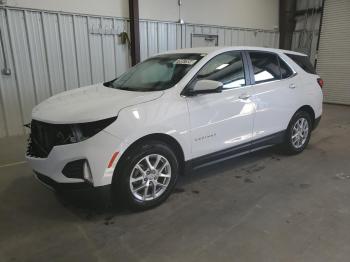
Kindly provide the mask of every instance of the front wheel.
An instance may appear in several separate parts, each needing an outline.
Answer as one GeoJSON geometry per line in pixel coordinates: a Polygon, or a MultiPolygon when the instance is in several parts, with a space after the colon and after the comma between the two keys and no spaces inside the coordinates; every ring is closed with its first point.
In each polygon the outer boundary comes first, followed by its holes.
{"type": "Polygon", "coordinates": [[[306,112],[302,111],[298,111],[293,117],[288,127],[284,143],[284,148],[286,153],[291,154],[296,154],[301,153],[305,149],[309,142],[311,134],[312,127],[312,123],[310,115],[306,112]]]}
{"type": "Polygon", "coordinates": [[[154,141],[150,141],[136,147],[128,153],[126,157],[122,160],[121,167],[117,169],[114,188],[117,196],[121,201],[126,201],[129,207],[135,210],[142,210],[156,206],[166,200],[172,191],[176,183],[179,172],[179,165],[178,160],[175,154],[169,146],[162,142],[154,141]]]}

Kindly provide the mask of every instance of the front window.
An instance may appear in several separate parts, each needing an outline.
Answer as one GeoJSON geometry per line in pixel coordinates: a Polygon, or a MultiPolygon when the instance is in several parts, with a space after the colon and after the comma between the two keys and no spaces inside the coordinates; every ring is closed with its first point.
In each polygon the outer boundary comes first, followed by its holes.
{"type": "Polygon", "coordinates": [[[242,87],[246,85],[243,63],[240,51],[233,51],[231,52],[226,52],[218,55],[208,62],[197,74],[195,78],[191,84],[191,88],[199,80],[211,80],[218,81],[223,83],[223,88],[226,89],[242,87]]]}
{"type": "Polygon", "coordinates": [[[121,77],[107,84],[109,87],[118,89],[134,91],[155,91],[164,90],[170,88],[178,83],[197,62],[205,56],[204,54],[178,53],[180,54],[171,54],[161,55],[148,59],[132,68],[121,76],[121,77]]]}

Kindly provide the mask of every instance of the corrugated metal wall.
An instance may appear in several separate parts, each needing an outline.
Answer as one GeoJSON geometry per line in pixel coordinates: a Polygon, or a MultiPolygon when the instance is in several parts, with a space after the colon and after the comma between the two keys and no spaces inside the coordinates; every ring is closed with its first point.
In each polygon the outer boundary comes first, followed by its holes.
{"type": "Polygon", "coordinates": [[[310,57],[310,61],[314,64],[316,59],[316,52],[319,33],[319,29],[321,14],[316,11],[318,9],[322,7],[322,0],[307,0],[309,1],[301,0],[297,0],[297,11],[305,10],[309,10],[309,13],[305,13],[304,15],[296,17],[296,24],[295,29],[293,33],[292,44],[291,50],[302,52],[306,54],[310,57]]]}
{"type": "Polygon", "coordinates": [[[140,23],[141,60],[160,52],[181,48],[190,48],[191,46],[192,34],[201,34],[218,35],[219,46],[244,45],[256,46],[273,47],[278,48],[279,40],[279,33],[275,31],[228,27],[193,24],[180,24],[156,21],[150,21],[143,20],[140,23]]]}
{"type": "Polygon", "coordinates": [[[118,34],[129,29],[128,20],[109,17],[100,17],[34,10],[8,8],[10,9],[0,9],[0,28],[2,35],[2,39],[0,51],[0,69],[4,69],[4,51],[6,54],[8,67],[12,70],[10,75],[0,74],[0,97],[1,101],[0,114],[0,137],[8,135],[18,135],[24,132],[23,124],[30,122],[30,114],[34,105],[51,96],[63,91],[111,79],[125,71],[129,66],[129,53],[128,46],[121,44],[118,34]]]}
{"type": "Polygon", "coordinates": [[[350,105],[350,22],[350,0],[327,0],[325,3],[320,40],[317,67],[317,71],[325,82],[324,88],[323,89],[325,102],[350,105]]]}
{"type": "MultiPolygon", "coordinates": [[[[129,32],[129,23],[127,19],[119,18],[25,9],[15,8],[0,8],[0,27],[2,39],[0,43],[0,70],[11,69],[11,75],[0,73],[0,137],[23,134],[25,131],[22,125],[29,122],[32,108],[41,101],[53,95],[63,91],[112,79],[117,75],[122,74],[130,65],[129,46],[121,43],[118,34],[124,31],[129,32]]],[[[219,36],[219,45],[250,45],[272,47],[278,47],[279,36],[278,32],[272,31],[189,24],[182,25],[168,22],[150,21],[140,21],[141,57],[143,59],[163,51],[191,46],[191,33],[215,34],[219,36]]]]}

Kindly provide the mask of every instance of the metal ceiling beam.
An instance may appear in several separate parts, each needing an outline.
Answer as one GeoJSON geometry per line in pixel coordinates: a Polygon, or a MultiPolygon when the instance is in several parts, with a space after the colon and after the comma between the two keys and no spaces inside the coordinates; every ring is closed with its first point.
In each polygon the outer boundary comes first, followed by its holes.
{"type": "Polygon", "coordinates": [[[132,65],[135,65],[140,62],[140,41],[139,20],[139,4],[138,0],[129,0],[129,10],[130,24],[131,44],[131,59],[132,65]]]}

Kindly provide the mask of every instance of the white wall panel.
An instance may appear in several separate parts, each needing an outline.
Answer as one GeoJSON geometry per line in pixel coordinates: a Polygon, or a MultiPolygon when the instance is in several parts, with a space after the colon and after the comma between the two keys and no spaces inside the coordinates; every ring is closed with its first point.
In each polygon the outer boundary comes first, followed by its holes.
{"type": "Polygon", "coordinates": [[[168,50],[173,50],[177,49],[177,32],[176,34],[177,28],[176,30],[177,26],[176,24],[170,24],[170,23],[166,25],[168,26],[167,28],[168,46],[168,50]]]}
{"type": "Polygon", "coordinates": [[[144,60],[149,56],[148,51],[148,26],[147,22],[141,22],[139,26],[140,34],[140,52],[141,60],[144,60]]]}
{"type": "MultiPolygon", "coordinates": [[[[128,8],[128,0],[105,0],[101,1],[91,0],[7,0],[7,5],[22,8],[40,9],[49,10],[61,11],[75,13],[92,14],[106,16],[111,16],[126,17],[129,15],[128,8]]],[[[149,2],[151,0],[140,0],[145,2],[149,2]]]]}
{"type": "Polygon", "coordinates": [[[94,34],[90,32],[89,36],[90,48],[91,59],[92,69],[92,82],[95,83],[102,82],[104,78],[104,64],[103,60],[102,43],[102,36],[100,33],[96,32],[102,26],[101,24],[101,20],[103,20],[99,17],[89,17],[89,22],[88,24],[89,30],[94,30],[94,34]]]}
{"type": "Polygon", "coordinates": [[[62,51],[63,69],[64,67],[65,85],[66,89],[68,90],[79,87],[78,78],[77,63],[76,52],[75,39],[73,23],[73,15],[59,15],[59,24],[60,38],[62,51]]]}
{"type": "MultiPolygon", "coordinates": [[[[125,44],[121,43],[121,39],[118,35],[114,35],[115,57],[116,68],[117,76],[119,76],[122,74],[130,67],[131,63],[130,52],[130,48],[129,44],[125,44]]],[[[128,21],[124,19],[114,19],[114,29],[115,29],[117,33],[123,32],[127,32],[129,36],[130,34],[130,25],[128,21]]]]}
{"type": "MultiPolygon", "coordinates": [[[[2,77],[0,74],[0,83],[1,99],[2,117],[4,120],[2,126],[6,130],[1,130],[1,134],[12,135],[16,135],[24,133],[23,127],[22,110],[20,102],[17,82],[16,77],[4,75],[2,77]]],[[[11,59],[12,53],[12,46],[9,37],[4,37],[9,35],[8,28],[8,16],[6,16],[6,10],[0,9],[0,27],[2,38],[3,48],[0,49],[1,55],[0,64],[3,69],[5,65],[4,60],[4,55],[3,50],[7,51],[9,60],[7,61],[7,65],[13,72],[14,68],[13,59],[11,59]]]]}
{"type": "MultiPolygon", "coordinates": [[[[256,28],[268,30],[272,30],[278,26],[278,16],[279,0],[219,0],[215,1],[211,0],[182,0],[183,4],[181,10],[182,19],[187,23],[196,23],[217,25],[224,26],[229,26],[249,28],[256,28]]],[[[162,0],[164,7],[168,1],[172,1],[177,2],[177,0],[162,0]]],[[[147,16],[150,19],[157,19],[159,18],[147,16]]],[[[151,0],[154,1],[162,1],[160,0],[151,0]]],[[[149,0],[144,2],[149,2],[149,0]]]]}
{"type": "Polygon", "coordinates": [[[192,35],[194,32],[194,26],[192,25],[187,25],[189,26],[185,26],[185,44],[184,48],[190,48],[191,46],[191,39],[192,35]]]}
{"type": "Polygon", "coordinates": [[[224,32],[224,45],[227,46],[231,46],[232,44],[232,29],[226,29],[224,32]]]}
{"type": "Polygon", "coordinates": [[[16,73],[16,78],[19,97],[19,101],[21,106],[21,113],[22,121],[29,122],[30,118],[27,112],[31,110],[36,103],[35,95],[35,91],[33,83],[33,79],[31,62],[28,47],[28,42],[26,32],[24,16],[24,12],[18,11],[8,12],[8,16],[9,38],[11,42],[13,54],[14,69],[16,73]]]}
{"type": "Polygon", "coordinates": [[[221,28],[219,28],[217,33],[218,37],[218,45],[221,46],[225,46],[225,31],[229,29],[221,28]]]}
{"type": "Polygon", "coordinates": [[[113,31],[114,28],[113,19],[109,18],[105,18],[107,19],[102,19],[102,27],[108,33],[101,35],[102,39],[102,49],[101,47],[103,60],[104,75],[103,79],[114,79],[116,75],[116,68],[115,57],[116,57],[114,41],[115,41],[113,31]]]}
{"type": "Polygon", "coordinates": [[[157,21],[141,20],[140,27],[141,61],[159,52],[181,48],[188,48],[192,47],[192,35],[197,34],[218,35],[218,46],[243,45],[271,47],[278,48],[279,33],[276,31],[256,29],[257,30],[252,29],[214,26],[197,24],[180,24],[157,21]]]}
{"type": "Polygon", "coordinates": [[[153,22],[147,21],[147,32],[148,52],[148,56],[152,56],[158,53],[158,24],[157,22],[153,22]]]}
{"type": "Polygon", "coordinates": [[[32,108],[41,101],[55,94],[71,89],[112,79],[124,72],[130,67],[129,46],[121,43],[118,34],[124,31],[129,32],[129,23],[126,19],[80,15],[64,13],[14,8],[0,8],[0,28],[2,36],[2,42],[4,46],[0,46],[0,70],[5,69],[4,50],[8,57],[7,66],[12,70],[10,75],[0,74],[0,137],[11,135],[19,135],[24,133],[23,124],[29,123],[32,108]]]}
{"type": "Polygon", "coordinates": [[[159,53],[163,52],[168,50],[168,35],[167,37],[168,31],[168,24],[166,23],[158,23],[158,47],[159,53]]]}
{"type": "Polygon", "coordinates": [[[49,87],[50,85],[48,73],[48,67],[45,50],[46,50],[43,34],[42,18],[40,12],[34,12],[30,13],[27,11],[25,11],[25,17],[27,28],[28,46],[30,50],[31,61],[31,65],[33,77],[34,86],[36,91],[36,102],[38,103],[51,96],[52,95],[49,87]]]}
{"type": "Polygon", "coordinates": [[[78,78],[79,86],[84,86],[88,85],[92,83],[91,65],[91,61],[89,40],[88,17],[82,16],[74,16],[74,28],[75,36],[76,56],[77,60],[78,78]]]}
{"type": "MultiPolygon", "coordinates": [[[[215,1],[211,0],[183,0],[180,12],[179,11],[178,0],[139,0],[140,19],[159,20],[177,22],[179,19],[179,12],[186,23],[211,24],[226,26],[230,26],[250,28],[258,28],[271,30],[278,26],[278,14],[279,0],[219,0],[215,1]]],[[[128,0],[104,0],[100,1],[92,0],[7,0],[8,5],[23,8],[42,9],[84,14],[91,14],[103,16],[124,17],[129,17],[128,0]]],[[[300,0],[304,2],[311,2],[311,0],[300,0]]]]}
{"type": "MultiPolygon", "coordinates": [[[[58,14],[52,13],[42,13],[42,21],[43,19],[42,25],[44,29],[43,32],[43,36],[45,40],[46,46],[46,53],[48,64],[48,71],[50,82],[51,95],[56,94],[66,90],[65,83],[65,79],[62,60],[61,43],[59,35],[58,20],[58,14]]],[[[13,11],[9,10],[9,13],[13,11]]]]}

